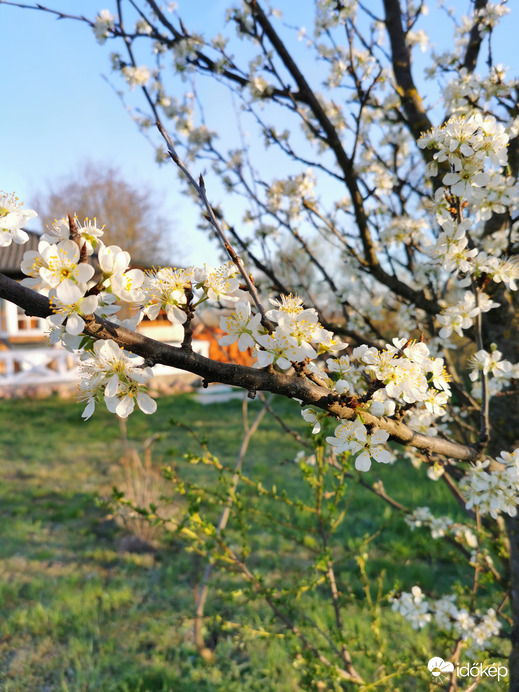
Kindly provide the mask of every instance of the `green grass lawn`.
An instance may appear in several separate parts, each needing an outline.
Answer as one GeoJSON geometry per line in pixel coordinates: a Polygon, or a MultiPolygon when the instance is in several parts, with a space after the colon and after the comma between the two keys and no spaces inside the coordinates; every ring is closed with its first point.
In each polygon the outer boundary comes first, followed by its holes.
{"type": "MultiPolygon", "coordinates": [[[[55,398],[43,401],[0,401],[0,688],[1,692],[74,691],[277,691],[310,689],[298,683],[296,643],[261,601],[250,599],[240,575],[216,572],[209,592],[206,637],[214,643],[214,660],[207,664],[198,655],[193,639],[194,598],[206,562],[197,554],[186,551],[179,537],[165,531],[156,536],[153,549],[143,550],[113,520],[105,503],[114,485],[121,485],[121,433],[118,421],[100,407],[89,422],[81,421],[81,406],[55,398]]],[[[415,583],[437,596],[453,586],[468,583],[468,572],[452,547],[434,544],[427,531],[410,532],[396,512],[354,481],[349,483],[340,505],[348,514],[334,536],[332,552],[336,561],[347,643],[367,680],[401,671],[373,690],[428,690],[427,659],[449,652],[436,650],[428,632],[417,633],[392,611],[385,595],[395,586],[408,591],[415,583]],[[366,574],[375,602],[371,617],[366,604],[366,581],[362,580],[356,557],[367,552],[366,574]],[[376,602],[377,588],[384,598],[376,602]]],[[[185,480],[218,489],[218,474],[210,466],[186,462],[184,454],[201,452],[188,432],[170,421],[177,419],[210,442],[209,449],[225,465],[233,466],[242,436],[241,402],[201,406],[189,395],[161,397],[156,416],[132,415],[128,422],[128,439],[137,446],[153,433],[161,433],[153,448],[154,467],[170,466],[185,480]]],[[[306,517],[267,497],[260,502],[253,488],[240,485],[240,496],[250,527],[250,568],[264,575],[273,590],[287,592],[310,571],[315,554],[315,529],[306,517]]],[[[267,415],[249,449],[243,473],[266,488],[309,502],[311,495],[293,458],[301,446],[267,415]]],[[[380,475],[388,492],[405,505],[428,505],[435,514],[457,515],[445,486],[402,463],[388,468],[378,467],[364,477],[373,483],[380,475]]],[[[292,607],[286,594],[286,608],[297,623],[307,616],[326,630],[334,618],[326,589],[320,587],[292,607]]],[[[273,406],[286,422],[303,434],[306,427],[294,402],[276,399],[273,406]]],[[[177,516],[182,503],[165,478],[159,484],[163,508],[177,516]]],[[[227,535],[239,545],[239,517],[232,517],[227,535]]],[[[260,402],[249,404],[249,420],[258,412],[260,402]]]]}

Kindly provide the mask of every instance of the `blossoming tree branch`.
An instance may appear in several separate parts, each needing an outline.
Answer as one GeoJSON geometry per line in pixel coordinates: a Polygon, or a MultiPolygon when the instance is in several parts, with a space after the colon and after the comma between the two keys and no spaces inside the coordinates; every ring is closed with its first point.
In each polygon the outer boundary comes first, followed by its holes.
{"type": "MultiPolygon", "coordinates": [[[[426,597],[418,585],[393,597],[393,608],[419,629],[433,622],[472,653],[489,649],[496,634],[510,639],[511,690],[519,684],[519,446],[517,435],[519,360],[517,321],[519,166],[517,82],[494,58],[493,36],[508,6],[477,0],[469,17],[447,16],[455,39],[446,53],[430,48],[426,75],[439,87],[442,105],[432,107],[415,76],[412,59],[417,47],[428,48],[428,36],[418,26],[426,11],[425,4],[385,0],[377,11],[359,2],[316,1],[310,32],[283,20],[280,12],[256,0],[245,0],[228,11],[227,34],[207,38],[190,30],[175,9],[149,2],[118,3],[116,15],[105,9],[93,18],[75,17],[38,5],[33,8],[89,23],[98,41],[123,41],[126,55],[112,54],[113,68],[133,90],[140,87],[146,111],[136,109],[133,115],[150,137],[158,126],[157,156],[172,159],[200,204],[202,216],[229,256],[224,265],[137,270],[124,248],[104,245],[102,228],[90,220],[64,216],[44,232],[37,251],[24,254],[22,286],[0,277],[0,295],[48,321],[50,342],[81,353],[84,375],[78,392],[88,419],[99,404],[124,418],[136,407],[151,415],[158,405],[147,393],[152,366],[158,362],[188,370],[208,381],[235,384],[251,392],[268,391],[301,401],[301,412],[317,439],[324,434],[329,463],[363,472],[397,461],[394,473],[404,473],[405,460],[425,464],[431,483],[446,482],[456,502],[466,508],[468,525],[433,515],[427,506],[404,511],[410,529],[422,527],[460,547],[477,574],[486,573],[498,584],[504,598],[494,607],[469,609],[452,595],[426,597]],[[262,172],[245,145],[228,149],[211,128],[194,78],[199,74],[212,77],[239,102],[244,123],[256,127],[277,163],[262,172]],[[218,363],[196,354],[191,347],[192,324],[201,305],[209,302],[223,306],[220,343],[252,351],[254,366],[218,363]],[[144,317],[155,319],[162,310],[172,324],[184,325],[184,340],[179,348],[157,343],[134,331],[144,317]],[[240,220],[211,204],[210,198],[223,191],[244,203],[240,220]],[[155,56],[153,69],[139,61],[146,42],[155,56]],[[134,317],[121,321],[116,317],[121,303],[130,303],[134,317]],[[277,178],[281,160],[300,172],[277,178]],[[210,164],[212,175],[198,176],[199,161],[210,164]],[[503,545],[496,566],[490,543],[503,545]],[[176,74],[168,74],[172,55],[176,74]]],[[[0,199],[1,246],[25,242],[24,224],[33,215],[7,195],[0,199]]],[[[348,680],[362,680],[346,661],[348,680]]]]}

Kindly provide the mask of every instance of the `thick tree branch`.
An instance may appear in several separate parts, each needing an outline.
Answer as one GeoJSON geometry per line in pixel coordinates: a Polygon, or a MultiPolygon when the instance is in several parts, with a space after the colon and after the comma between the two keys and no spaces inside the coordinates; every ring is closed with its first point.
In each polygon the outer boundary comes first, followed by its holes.
{"type": "MultiPolygon", "coordinates": [[[[392,65],[398,92],[401,99],[403,109],[406,116],[406,123],[415,140],[419,138],[421,134],[431,128],[431,123],[428,117],[412,76],[410,51],[407,45],[402,23],[402,14],[399,0],[384,0],[385,16],[385,22],[390,40],[391,48],[392,65]]],[[[424,150],[424,157],[432,157],[432,151],[424,150]]]]}
{"type": "MultiPolygon", "coordinates": [[[[470,34],[464,61],[463,66],[471,73],[475,70],[482,42],[482,36],[479,30],[481,22],[482,21],[476,18],[472,27],[470,34]]],[[[488,0],[476,0],[474,7],[474,16],[480,10],[486,7],[488,0]]]]}
{"type": "MultiPolygon", "coordinates": [[[[84,316],[86,325],[84,333],[98,339],[112,339],[126,349],[145,358],[147,362],[175,367],[198,375],[209,382],[219,382],[238,386],[249,391],[264,391],[299,400],[302,404],[315,406],[340,419],[354,419],[357,415],[355,410],[346,406],[342,397],[324,387],[317,385],[304,377],[278,372],[271,368],[257,369],[241,365],[224,363],[208,359],[188,349],[183,349],[159,342],[95,316],[84,316]]],[[[363,411],[363,422],[373,430],[380,429],[386,430],[394,441],[423,450],[463,461],[471,461],[478,456],[477,446],[464,445],[439,437],[430,437],[416,433],[402,422],[387,418],[378,418],[363,411]]],[[[35,292],[0,273],[0,297],[13,302],[23,308],[28,315],[45,318],[53,314],[48,298],[35,292]]]]}

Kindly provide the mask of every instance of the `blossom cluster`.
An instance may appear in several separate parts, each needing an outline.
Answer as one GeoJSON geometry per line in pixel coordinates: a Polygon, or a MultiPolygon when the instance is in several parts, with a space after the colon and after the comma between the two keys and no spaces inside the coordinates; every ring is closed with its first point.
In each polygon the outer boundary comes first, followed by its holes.
{"type": "Polygon", "coordinates": [[[308,171],[293,177],[285,179],[280,179],[272,181],[267,192],[267,198],[269,207],[273,212],[284,211],[289,218],[296,219],[302,210],[301,199],[311,200],[314,196],[315,177],[311,170],[308,171]]]}
{"type": "MultiPolygon", "coordinates": [[[[517,516],[519,501],[519,447],[511,452],[502,451],[495,460],[501,467],[490,470],[491,460],[487,459],[472,466],[460,482],[460,487],[465,497],[466,502],[465,506],[469,510],[477,508],[481,515],[491,515],[495,520],[502,512],[511,516],[517,516]]],[[[423,526],[429,528],[433,539],[447,535],[451,535],[459,542],[464,543],[469,549],[476,549],[476,540],[474,535],[469,529],[454,522],[449,516],[434,517],[429,508],[425,506],[417,508],[405,517],[406,523],[413,529],[423,526]]],[[[439,476],[433,472],[429,476],[436,480],[439,476]]]]}
{"type": "MultiPolygon", "coordinates": [[[[437,176],[441,170],[443,187],[436,189],[433,205],[440,230],[434,243],[423,251],[446,272],[458,278],[458,287],[473,289],[460,294],[452,291],[448,303],[444,301],[442,313],[438,315],[439,335],[446,347],[453,347],[447,340],[455,333],[463,337],[463,331],[473,326],[483,313],[497,307],[501,304],[485,293],[482,287],[490,281],[504,284],[508,290],[517,290],[519,275],[519,261],[504,256],[505,245],[485,243],[482,222],[487,221],[492,215],[519,207],[519,186],[513,178],[504,176],[501,171],[507,164],[507,148],[509,136],[504,126],[492,116],[484,116],[478,111],[450,118],[445,124],[422,135],[418,143],[421,148],[433,150],[432,160],[427,167],[428,176],[437,176]],[[475,223],[463,215],[463,209],[470,204],[475,212],[475,223]],[[481,244],[474,242],[481,236],[481,244]]],[[[473,371],[471,379],[477,379],[477,374],[473,371]]]]}
{"type": "Polygon", "coordinates": [[[221,345],[229,345],[237,342],[241,352],[251,347],[256,358],[255,367],[260,368],[270,365],[275,365],[283,370],[290,368],[293,364],[315,359],[320,352],[334,352],[345,348],[346,344],[335,338],[333,334],[319,324],[317,312],[312,308],[304,308],[302,299],[289,295],[270,301],[274,308],[266,312],[266,317],[277,326],[270,333],[261,323],[261,315],[251,313],[250,303],[242,301],[237,302],[235,309],[230,315],[224,316],[220,319],[220,327],[226,333],[220,340],[221,345]]]}
{"type": "MultiPolygon", "coordinates": [[[[472,275],[476,278],[485,275],[497,283],[503,283],[511,290],[517,290],[516,282],[519,277],[519,264],[511,259],[502,259],[495,256],[489,256],[485,251],[470,247],[468,233],[472,233],[471,222],[467,219],[457,223],[451,219],[439,216],[437,221],[442,229],[434,245],[426,250],[431,258],[441,264],[442,268],[447,272],[468,277],[472,275]]],[[[469,285],[470,279],[465,278],[460,282],[461,286],[469,285]]]]}
{"type": "MultiPolygon", "coordinates": [[[[105,245],[102,239],[104,227],[98,227],[96,220],[87,219],[82,223],[75,217],[71,230],[69,220],[64,218],[55,221],[40,238],[38,248],[24,253],[21,268],[26,277],[21,283],[48,296],[53,313],[47,320],[50,330],[49,340],[53,344],[60,343],[70,350],[77,350],[84,346],[83,337],[87,315],[97,315],[134,330],[145,315],[154,320],[162,309],[173,324],[185,324],[188,311],[205,300],[237,299],[239,291],[238,270],[231,262],[219,267],[175,269],[167,267],[145,272],[132,266],[130,254],[115,245],[105,245]],[[117,316],[121,302],[129,303],[135,311],[134,316],[119,323],[117,316]],[[97,272],[92,262],[95,258],[98,266],[97,272]]],[[[95,403],[103,398],[109,410],[125,418],[133,410],[135,402],[144,413],[153,413],[155,405],[146,393],[151,371],[143,366],[143,361],[122,350],[112,341],[98,341],[82,354],[86,358],[79,398],[87,401],[86,418],[93,412],[95,403]]],[[[20,228],[35,212],[21,211],[15,197],[0,197],[4,214],[0,221],[5,225],[3,238],[5,242],[26,242],[29,236],[20,228]]]]}
{"type": "Polygon", "coordinates": [[[196,301],[192,303],[192,308],[207,300],[218,300],[226,298],[232,300],[238,300],[239,282],[237,278],[238,270],[233,263],[229,262],[219,267],[206,267],[199,268],[192,266],[179,269],[168,267],[163,267],[155,271],[149,271],[145,273],[142,288],[143,294],[140,317],[145,315],[150,319],[156,319],[161,309],[165,312],[168,319],[172,324],[184,324],[187,318],[188,302],[188,292],[193,290],[196,294],[196,301]]]}
{"type": "Polygon", "coordinates": [[[385,386],[374,394],[375,400],[383,403],[386,415],[394,410],[394,402],[409,404],[423,404],[428,411],[436,415],[443,415],[445,406],[450,396],[450,378],[446,371],[443,358],[432,358],[426,343],[394,338],[392,344],[386,344],[386,349],[382,351],[374,347],[360,346],[353,350],[353,357],[358,359],[364,366],[365,372],[385,386]]]}
{"type": "Polygon", "coordinates": [[[466,496],[466,509],[477,508],[482,515],[489,515],[495,519],[499,514],[504,513],[510,516],[516,516],[519,503],[519,447],[511,452],[502,452],[495,460],[504,466],[499,470],[487,470],[491,463],[489,459],[472,466],[468,472],[460,481],[460,488],[466,496]]]}
{"type": "Polygon", "coordinates": [[[392,460],[392,454],[381,446],[388,440],[389,436],[385,430],[379,429],[369,435],[366,426],[358,419],[347,421],[341,421],[335,430],[334,435],[326,438],[327,441],[337,453],[349,452],[357,455],[355,461],[355,468],[360,471],[368,471],[371,467],[371,460],[373,459],[379,463],[390,463],[392,460]]]}
{"type": "Polygon", "coordinates": [[[132,90],[136,86],[143,86],[147,84],[151,77],[151,71],[145,66],[128,66],[130,65],[122,67],[121,72],[132,90]]]}
{"type": "Polygon", "coordinates": [[[500,305],[491,299],[485,293],[479,293],[477,303],[474,293],[467,291],[463,295],[463,299],[452,305],[446,307],[438,317],[438,321],[441,326],[439,333],[440,339],[448,339],[454,331],[460,336],[463,336],[463,331],[471,327],[478,316],[500,305]]]}
{"type": "Polygon", "coordinates": [[[470,379],[473,383],[471,392],[473,397],[477,400],[481,400],[482,396],[482,384],[481,379],[478,379],[480,372],[487,376],[492,375],[487,381],[487,392],[490,397],[494,396],[498,394],[511,384],[512,380],[519,380],[519,363],[514,363],[502,358],[501,352],[496,349],[492,343],[490,353],[482,349],[473,356],[470,362],[472,370],[469,375],[470,379]]]}
{"type": "MultiPolygon", "coordinates": [[[[251,347],[256,358],[255,367],[260,368],[273,365],[286,370],[296,363],[306,363],[305,367],[333,391],[341,396],[367,390],[368,384],[374,381],[375,385],[363,408],[375,416],[394,415],[397,406],[415,405],[415,425],[430,427],[435,417],[443,415],[450,396],[449,377],[446,372],[443,359],[431,357],[428,347],[423,342],[411,342],[405,339],[396,339],[383,350],[363,345],[352,350],[352,354],[326,359],[327,372],[321,370],[314,361],[320,353],[344,350],[348,345],[336,339],[319,324],[316,311],[312,308],[304,308],[301,298],[290,295],[270,302],[275,307],[266,313],[266,317],[277,326],[270,334],[263,325],[259,314],[253,314],[249,303],[239,301],[232,313],[221,318],[220,325],[225,334],[219,341],[223,346],[237,342],[241,352],[251,347]]],[[[356,455],[355,468],[364,471],[369,470],[372,458],[381,463],[390,463],[393,457],[383,446],[389,436],[381,429],[370,433],[360,419],[341,421],[327,440],[336,453],[349,452],[356,455]]],[[[322,413],[307,408],[301,413],[307,421],[313,423],[313,434],[319,433],[322,413]]]]}
{"type": "MultiPolygon", "coordinates": [[[[381,383],[371,396],[370,409],[373,415],[393,415],[396,404],[421,404],[433,415],[442,415],[450,394],[449,377],[446,372],[443,359],[430,357],[430,352],[425,343],[396,338],[383,351],[363,345],[352,350],[352,361],[348,355],[327,359],[327,371],[337,377],[335,381],[328,377],[326,384],[339,394],[354,393],[373,379],[381,383]]],[[[304,308],[301,298],[290,295],[270,302],[276,307],[266,313],[267,318],[278,326],[270,333],[261,325],[260,314],[252,315],[249,303],[238,302],[234,312],[221,318],[220,327],[227,333],[219,340],[224,346],[237,342],[240,349],[254,348],[256,367],[264,367],[273,363],[282,369],[288,369],[292,364],[315,359],[321,353],[343,350],[348,346],[319,324],[316,311],[312,308],[304,308]]],[[[311,362],[308,367],[318,375],[324,374],[311,362]]]]}
{"type": "MultiPolygon", "coordinates": [[[[328,371],[336,380],[328,379],[329,386],[340,394],[364,393],[365,403],[359,407],[375,416],[393,416],[398,408],[406,410],[407,422],[412,429],[422,433],[435,434],[434,422],[437,417],[445,415],[445,407],[450,397],[449,377],[442,358],[431,358],[429,350],[425,343],[396,338],[383,350],[363,345],[352,350],[351,357],[347,355],[327,360],[328,371]]],[[[359,470],[369,470],[368,455],[382,463],[392,462],[392,456],[380,447],[387,438],[380,429],[370,436],[365,425],[358,419],[354,421],[341,421],[335,430],[334,437],[327,439],[337,452],[358,453],[360,442],[365,447],[355,462],[359,470]]]]}
{"type": "Polygon", "coordinates": [[[492,608],[488,609],[485,613],[476,612],[472,615],[464,608],[459,608],[456,604],[456,595],[446,596],[436,600],[427,601],[424,594],[418,586],[413,586],[410,592],[403,592],[397,597],[392,598],[392,610],[398,613],[411,623],[413,629],[421,629],[430,622],[434,622],[442,630],[455,633],[466,644],[469,653],[488,649],[491,645],[491,638],[499,635],[501,627],[496,611],[492,608]]]}
{"type": "Polygon", "coordinates": [[[33,210],[29,210],[23,209],[23,205],[14,194],[8,195],[0,190],[0,247],[8,247],[13,241],[18,244],[24,244],[28,239],[28,235],[22,229],[29,219],[36,217],[37,213],[33,210]]]}
{"type": "Polygon", "coordinates": [[[510,8],[506,7],[504,2],[500,2],[499,4],[493,3],[489,3],[476,11],[476,16],[478,20],[478,27],[479,31],[482,35],[491,31],[496,26],[500,19],[510,13],[510,8]]]}
{"type": "Polygon", "coordinates": [[[413,512],[405,516],[405,521],[412,530],[416,528],[424,526],[430,528],[432,538],[435,539],[445,536],[454,522],[449,516],[434,517],[429,508],[429,507],[417,507],[413,512]]]}
{"type": "Polygon", "coordinates": [[[449,80],[442,92],[443,99],[449,112],[456,115],[469,114],[474,108],[473,103],[487,102],[494,98],[506,97],[509,92],[511,84],[507,83],[506,76],[507,69],[502,65],[493,65],[486,76],[476,74],[463,66],[458,73],[449,80]]]}
{"type": "MultiPolygon", "coordinates": [[[[386,350],[381,350],[363,345],[352,350],[351,358],[347,355],[327,360],[328,373],[337,379],[328,378],[327,384],[339,394],[364,392],[366,401],[359,408],[377,416],[393,416],[398,407],[406,407],[409,427],[420,432],[434,433],[434,419],[445,414],[445,407],[450,397],[449,377],[442,358],[431,358],[428,347],[423,342],[410,342],[405,339],[394,339],[392,344],[386,344],[386,350]],[[370,395],[366,394],[369,386],[372,390],[370,395]]],[[[393,462],[392,454],[381,446],[389,439],[387,433],[380,429],[370,434],[358,416],[355,420],[339,422],[332,436],[326,438],[336,453],[350,452],[357,455],[355,465],[358,470],[365,471],[369,470],[372,458],[381,463],[393,462]]],[[[324,414],[306,408],[302,413],[306,420],[314,424],[313,433],[320,430],[320,419],[324,414]]]]}
{"type": "Polygon", "coordinates": [[[434,540],[447,536],[453,539],[459,544],[470,551],[470,560],[471,564],[482,564],[487,566],[492,565],[493,561],[491,556],[486,549],[482,549],[478,542],[477,536],[467,525],[455,522],[448,516],[441,516],[435,517],[427,506],[422,507],[418,507],[412,512],[405,516],[405,522],[413,531],[417,528],[422,527],[429,529],[431,533],[431,538],[434,540]]]}
{"type": "Polygon", "coordinates": [[[101,239],[104,230],[97,227],[96,222],[88,219],[82,224],[75,222],[74,240],[70,239],[69,221],[61,218],[42,236],[37,251],[29,251],[24,254],[21,268],[26,277],[21,284],[48,295],[55,314],[48,319],[51,329],[60,329],[64,323],[64,346],[77,348],[78,340],[69,337],[77,337],[84,329],[84,316],[92,314],[112,318],[120,307],[113,305],[116,299],[127,301],[138,300],[141,296],[140,289],[144,276],[141,270],[129,268],[131,257],[117,246],[105,246],[101,239]],[[92,292],[95,269],[88,259],[95,250],[101,274],[96,290],[92,292]]]}
{"type": "Polygon", "coordinates": [[[421,136],[418,142],[418,147],[438,150],[433,155],[433,160],[427,167],[428,176],[436,176],[439,172],[439,164],[447,163],[452,170],[443,175],[442,181],[445,186],[449,187],[451,194],[469,200],[478,196],[477,189],[487,184],[490,180],[490,174],[484,169],[490,165],[500,168],[507,165],[507,146],[509,138],[503,125],[492,116],[484,116],[479,112],[475,112],[468,117],[452,117],[443,126],[434,128],[421,136]]]}
{"type": "Polygon", "coordinates": [[[144,359],[129,353],[120,347],[112,340],[99,340],[94,343],[91,351],[86,351],[84,355],[83,369],[83,377],[79,386],[79,400],[88,402],[82,415],[84,419],[88,419],[93,413],[97,402],[103,399],[109,411],[116,414],[122,418],[126,418],[134,409],[136,402],[141,411],[149,415],[156,411],[157,405],[147,392],[149,381],[153,375],[150,367],[143,367],[144,359]]]}
{"type": "Polygon", "coordinates": [[[115,16],[111,14],[109,10],[103,8],[96,17],[93,25],[93,29],[96,40],[101,44],[105,42],[114,26],[115,16]]]}

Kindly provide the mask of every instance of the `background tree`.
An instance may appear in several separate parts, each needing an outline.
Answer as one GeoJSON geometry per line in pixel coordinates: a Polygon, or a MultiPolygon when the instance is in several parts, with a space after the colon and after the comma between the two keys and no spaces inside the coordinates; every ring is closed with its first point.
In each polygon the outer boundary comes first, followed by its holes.
{"type": "Polygon", "coordinates": [[[104,231],[105,244],[123,246],[132,256],[134,262],[149,266],[167,263],[182,264],[182,252],[174,240],[174,223],[160,212],[161,204],[156,195],[149,187],[143,186],[138,187],[125,180],[116,168],[98,162],[88,161],[72,173],[59,180],[49,182],[45,190],[37,193],[33,199],[44,227],[69,212],[77,215],[81,223],[95,211],[98,223],[107,225],[104,231]]]}
{"type": "MultiPolygon", "coordinates": [[[[213,277],[195,270],[182,278],[183,294],[170,305],[171,319],[184,322],[186,337],[181,348],[171,349],[85,314],[85,334],[111,340],[153,361],[180,366],[205,378],[300,399],[315,430],[332,417],[339,421],[334,436],[326,436],[338,465],[336,480],[375,461],[388,462],[388,452],[377,446],[388,438],[405,446],[408,457],[428,468],[432,482],[445,483],[472,523],[470,537],[444,517],[431,517],[426,508],[406,509],[387,496],[380,484],[372,484],[373,492],[405,514],[411,527],[428,526],[433,537],[447,534],[465,556],[474,581],[461,608],[438,592],[427,603],[418,585],[394,598],[395,609],[420,628],[433,619],[448,632],[455,660],[464,646],[468,652],[488,650],[497,632],[510,643],[511,689],[519,689],[519,564],[517,383],[519,356],[517,336],[518,170],[519,165],[517,84],[496,61],[493,34],[507,7],[477,0],[466,18],[447,13],[454,39],[446,52],[431,51],[425,73],[436,85],[426,88],[413,69],[413,48],[427,40],[422,28],[425,4],[385,0],[378,5],[320,0],[308,11],[311,30],[301,30],[302,7],[288,20],[266,3],[248,0],[228,10],[225,34],[206,37],[190,29],[182,17],[152,1],[118,3],[113,15],[107,10],[86,21],[101,41],[120,42],[123,53],[113,55],[113,66],[133,89],[140,85],[147,112],[135,113],[145,131],[157,121],[169,155],[201,202],[203,217],[222,241],[234,265],[228,276],[239,274],[256,313],[250,327],[246,305],[240,306],[239,329],[256,344],[259,369],[210,362],[191,352],[189,328],[194,307],[193,288],[215,296],[213,277]],[[290,275],[277,272],[277,248],[299,245],[324,292],[298,281],[311,312],[303,330],[294,303],[268,311],[236,252],[268,278],[271,295],[288,294],[290,275]],[[315,352],[332,348],[329,336],[306,338],[318,312],[321,324],[355,345],[343,362],[331,361],[326,375],[310,362],[315,352]],[[187,166],[202,159],[222,181],[213,194],[227,195],[218,221],[208,200],[210,175],[196,177],[187,166]],[[238,123],[219,139],[214,133],[229,91],[240,104],[238,123]],[[483,576],[501,596],[486,613],[479,607],[483,576]],[[198,75],[214,77],[216,91],[206,94],[194,78],[198,75]],[[421,367],[426,363],[430,387],[425,394],[421,367]],[[248,142],[244,134],[250,127],[258,134],[248,142]],[[146,44],[154,58],[147,68],[146,44]]],[[[347,647],[340,599],[325,531],[319,568],[330,590],[337,617],[336,632],[341,684],[364,684],[347,647]]],[[[27,309],[44,316],[51,311],[46,300],[25,293],[2,279],[2,285],[27,309]]],[[[297,625],[285,617],[284,623],[323,667],[335,667],[300,630],[305,614],[297,625]]],[[[259,589],[249,567],[227,547],[226,557],[259,589]]],[[[281,620],[280,604],[268,591],[262,593],[281,620]]],[[[129,397],[120,390],[117,395],[125,407],[129,397]]],[[[108,405],[115,406],[112,383],[108,405]]],[[[112,287],[117,294],[121,278],[112,287]]]]}

